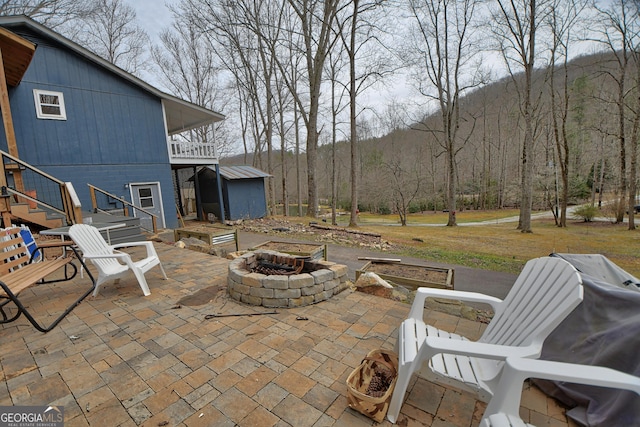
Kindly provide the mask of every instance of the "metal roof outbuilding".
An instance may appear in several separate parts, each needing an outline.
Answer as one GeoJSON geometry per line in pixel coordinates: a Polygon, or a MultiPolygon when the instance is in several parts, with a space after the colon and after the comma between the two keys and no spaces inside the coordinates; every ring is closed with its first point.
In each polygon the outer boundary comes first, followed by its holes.
{"type": "MultiPolygon", "coordinates": [[[[251,166],[243,165],[238,166],[220,166],[219,168],[221,176],[226,179],[231,180],[239,179],[260,178],[270,177],[271,175],[263,171],[258,169],[251,166]]],[[[215,171],[215,168],[209,168],[215,171]]]]}

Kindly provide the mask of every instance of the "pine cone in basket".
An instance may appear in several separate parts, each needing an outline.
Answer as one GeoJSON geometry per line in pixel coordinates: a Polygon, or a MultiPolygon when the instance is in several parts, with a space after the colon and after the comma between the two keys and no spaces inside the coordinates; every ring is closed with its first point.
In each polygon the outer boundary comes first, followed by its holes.
{"type": "Polygon", "coordinates": [[[372,377],[368,387],[367,386],[366,394],[373,397],[382,397],[388,389],[391,384],[393,380],[393,375],[391,371],[386,367],[375,363],[374,368],[374,374],[372,377]]]}

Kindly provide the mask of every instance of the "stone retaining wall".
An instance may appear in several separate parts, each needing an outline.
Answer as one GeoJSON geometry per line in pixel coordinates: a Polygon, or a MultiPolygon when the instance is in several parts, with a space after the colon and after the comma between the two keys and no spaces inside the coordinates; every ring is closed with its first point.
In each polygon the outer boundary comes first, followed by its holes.
{"type": "Polygon", "coordinates": [[[326,300],[346,289],[347,285],[348,266],[326,261],[305,261],[305,267],[310,267],[315,271],[290,275],[268,275],[250,272],[261,259],[269,260],[274,256],[285,258],[292,258],[288,255],[274,251],[260,250],[261,251],[247,252],[229,263],[228,286],[229,295],[234,299],[248,304],[267,307],[301,307],[326,300]]]}

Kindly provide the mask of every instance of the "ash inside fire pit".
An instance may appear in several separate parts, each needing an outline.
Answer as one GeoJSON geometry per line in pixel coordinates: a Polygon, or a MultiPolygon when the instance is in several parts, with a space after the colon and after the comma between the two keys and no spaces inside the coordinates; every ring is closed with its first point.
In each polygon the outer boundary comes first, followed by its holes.
{"type": "Polygon", "coordinates": [[[262,250],[246,253],[229,263],[228,288],[229,294],[233,299],[253,305],[259,305],[267,307],[299,307],[323,301],[344,290],[347,286],[347,266],[326,261],[308,260],[273,251],[262,250]]]}
{"type": "Polygon", "coordinates": [[[278,257],[274,255],[270,260],[264,259],[258,260],[257,265],[250,271],[267,275],[287,275],[298,274],[302,272],[305,266],[303,258],[286,258],[286,262],[284,263],[279,262],[278,257]]]}

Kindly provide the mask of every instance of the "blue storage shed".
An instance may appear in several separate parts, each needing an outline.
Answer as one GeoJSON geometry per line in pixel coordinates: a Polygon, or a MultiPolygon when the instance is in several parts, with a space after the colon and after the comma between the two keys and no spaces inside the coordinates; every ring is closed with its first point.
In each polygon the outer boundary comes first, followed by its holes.
{"type": "Polygon", "coordinates": [[[220,186],[218,186],[216,167],[206,167],[198,172],[199,187],[203,210],[208,214],[213,213],[218,219],[223,218],[228,220],[251,219],[262,218],[268,216],[265,181],[270,175],[254,167],[241,165],[242,166],[219,166],[220,186]],[[220,197],[222,197],[222,206],[224,206],[224,218],[220,209],[220,197]]]}

